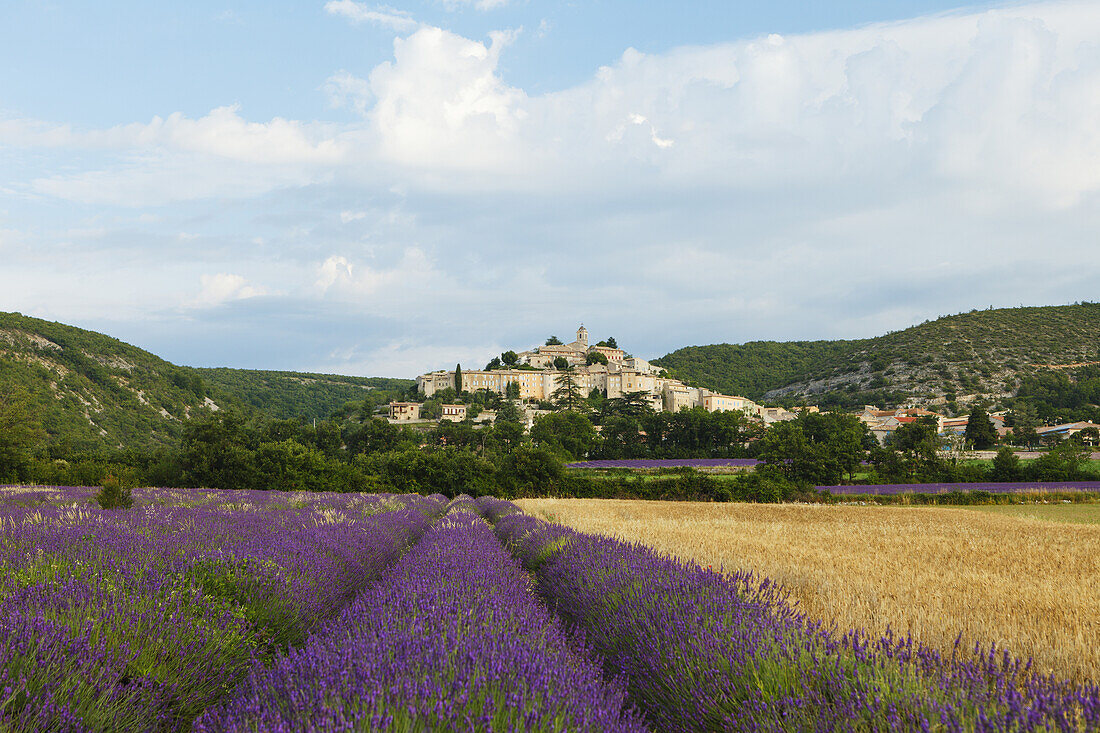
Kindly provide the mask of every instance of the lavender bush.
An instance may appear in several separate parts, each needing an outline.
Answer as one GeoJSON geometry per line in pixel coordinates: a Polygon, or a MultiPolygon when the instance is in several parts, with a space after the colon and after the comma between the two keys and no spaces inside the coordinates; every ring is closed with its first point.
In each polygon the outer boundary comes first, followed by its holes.
{"type": "Polygon", "coordinates": [[[645,729],[625,707],[623,691],[602,681],[600,668],[580,639],[569,635],[533,595],[526,575],[502,547],[467,496],[454,501],[446,515],[376,585],[363,593],[334,621],[269,667],[256,666],[233,699],[210,711],[195,724],[198,731],[312,730],[587,731],[639,731],[645,729]]]}
{"type": "Polygon", "coordinates": [[[584,629],[606,661],[608,671],[626,678],[630,698],[657,729],[687,731],[762,730],[929,730],[960,731],[1075,730],[1100,728],[1100,692],[1095,685],[1077,686],[1030,672],[1028,665],[991,649],[986,653],[942,655],[907,638],[870,639],[856,632],[841,633],[821,627],[793,609],[776,586],[749,574],[720,575],[690,563],[664,557],[643,546],[585,534],[530,518],[496,499],[481,502],[500,539],[536,574],[538,591],[562,617],[584,629]]]}
{"type": "Polygon", "coordinates": [[[26,731],[187,729],[192,719],[223,696],[254,663],[299,640],[340,609],[427,528],[426,515],[442,508],[439,501],[408,497],[270,495],[265,492],[135,491],[136,508],[125,512],[101,511],[93,502],[94,490],[62,487],[31,492],[7,491],[0,517],[0,730],[26,731]],[[154,495],[175,506],[153,506],[154,495]]]}

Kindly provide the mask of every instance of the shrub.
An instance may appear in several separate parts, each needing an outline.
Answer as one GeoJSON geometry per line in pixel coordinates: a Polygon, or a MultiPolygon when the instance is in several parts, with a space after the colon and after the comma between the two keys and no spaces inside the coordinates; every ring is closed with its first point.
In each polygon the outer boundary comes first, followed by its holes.
{"type": "Polygon", "coordinates": [[[102,510],[127,509],[133,507],[133,499],[130,488],[123,486],[121,481],[115,475],[107,475],[102,482],[101,489],[95,497],[102,510]]]}

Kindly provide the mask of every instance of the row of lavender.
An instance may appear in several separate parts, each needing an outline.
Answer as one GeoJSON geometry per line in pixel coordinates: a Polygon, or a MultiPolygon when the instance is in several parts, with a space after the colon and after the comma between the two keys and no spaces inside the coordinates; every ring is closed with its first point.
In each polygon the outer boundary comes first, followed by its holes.
{"type": "Polygon", "coordinates": [[[937,654],[906,639],[875,639],[823,629],[788,606],[779,588],[746,574],[728,577],[658,555],[645,547],[574,532],[524,516],[509,502],[431,499],[238,492],[138,492],[138,510],[118,513],[89,510],[87,491],[57,489],[42,495],[14,492],[0,512],[0,730],[99,730],[182,729],[198,716],[197,730],[644,730],[647,724],[659,730],[916,729],[961,730],[1100,729],[1100,691],[1038,675],[1006,655],[937,654]],[[534,575],[540,602],[523,567],[534,575]]]}
{"type": "Polygon", "coordinates": [[[738,730],[1100,730],[1100,690],[1094,685],[1076,685],[1038,674],[1004,653],[960,650],[947,657],[905,638],[877,638],[825,629],[793,610],[777,587],[748,573],[726,576],[660,555],[643,546],[585,534],[528,517],[508,502],[485,498],[480,502],[500,538],[536,577],[538,591],[558,614],[584,631],[606,663],[606,673],[625,679],[629,697],[656,729],[691,731],[738,730]]]}
{"type": "Polygon", "coordinates": [[[372,581],[427,529],[428,517],[442,510],[443,497],[329,495],[324,497],[269,492],[136,491],[137,507],[131,511],[103,512],[90,503],[93,490],[77,487],[6,491],[0,504],[0,729],[16,731],[179,730],[227,694],[253,666],[302,641],[372,581]]]}
{"type": "Polygon", "coordinates": [[[1100,481],[1067,481],[1065,482],[1007,482],[890,484],[817,486],[816,491],[825,491],[835,495],[877,495],[890,496],[913,493],[932,494],[940,495],[949,493],[982,492],[998,494],[1047,493],[1079,493],[1083,492],[1100,493],[1100,481]]]}
{"type": "Polygon", "coordinates": [[[606,459],[574,462],[565,464],[567,468],[607,469],[612,468],[643,469],[677,468],[681,467],[704,468],[736,467],[740,468],[755,467],[762,462],[756,459],[719,458],[721,459],[606,459]]]}
{"type": "Polygon", "coordinates": [[[580,636],[567,631],[534,596],[527,576],[499,543],[470,498],[461,496],[399,562],[305,644],[267,666],[257,664],[233,699],[209,711],[195,724],[198,731],[370,730],[375,731],[443,730],[544,731],[645,731],[636,715],[625,707],[622,687],[603,681],[600,664],[580,636]]]}

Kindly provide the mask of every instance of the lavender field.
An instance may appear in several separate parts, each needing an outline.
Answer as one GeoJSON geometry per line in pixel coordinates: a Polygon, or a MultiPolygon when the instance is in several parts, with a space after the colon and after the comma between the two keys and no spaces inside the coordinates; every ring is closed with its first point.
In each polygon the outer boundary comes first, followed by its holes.
{"type": "Polygon", "coordinates": [[[824,628],[790,606],[781,587],[751,574],[722,575],[635,544],[584,534],[528,516],[506,500],[437,497],[138,489],[134,509],[103,511],[92,501],[93,489],[60,487],[0,491],[0,731],[491,730],[495,731],[796,730],[1100,730],[1100,689],[1034,673],[1026,663],[989,646],[940,654],[906,638],[824,628]]]}
{"type": "Polygon", "coordinates": [[[954,492],[973,492],[978,491],[999,494],[1037,493],[1088,492],[1100,492],[1100,481],[1065,481],[1063,482],[992,482],[970,483],[924,483],[902,484],[852,485],[818,486],[814,488],[818,491],[824,491],[837,495],[874,495],[891,496],[908,493],[943,494],[954,492]]]}
{"type": "Polygon", "coordinates": [[[721,468],[726,467],[747,468],[757,466],[761,462],[755,459],[719,458],[717,459],[612,459],[575,462],[566,464],[566,468],[608,469],[612,468],[643,469],[677,468],[681,467],[702,468],[721,468]]]}

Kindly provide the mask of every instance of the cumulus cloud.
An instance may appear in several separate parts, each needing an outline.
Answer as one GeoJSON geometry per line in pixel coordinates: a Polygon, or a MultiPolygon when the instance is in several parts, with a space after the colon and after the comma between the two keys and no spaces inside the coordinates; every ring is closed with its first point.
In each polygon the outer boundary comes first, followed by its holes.
{"type": "Polygon", "coordinates": [[[522,105],[527,97],[521,90],[507,86],[497,72],[501,51],[515,39],[512,33],[494,32],[489,46],[438,28],[422,28],[407,38],[394,40],[394,61],[380,64],[370,73],[369,84],[376,101],[370,113],[381,154],[390,161],[419,168],[436,166],[478,168],[484,166],[496,167],[509,157],[508,150],[515,143],[520,124],[527,117],[522,105]]]}
{"type": "Polygon", "coordinates": [[[246,299],[264,295],[265,291],[261,288],[250,285],[244,277],[234,274],[220,273],[211,275],[206,273],[200,277],[201,288],[199,293],[193,302],[195,306],[206,307],[220,305],[229,301],[246,299]]]}
{"type": "Polygon", "coordinates": [[[318,277],[315,285],[322,291],[326,291],[338,282],[350,282],[353,275],[353,266],[345,257],[334,255],[327,258],[318,269],[318,277]]]}
{"type": "Polygon", "coordinates": [[[386,6],[371,7],[363,3],[358,3],[351,0],[331,0],[324,5],[327,13],[341,16],[355,23],[367,22],[383,26],[397,32],[406,32],[414,29],[419,25],[407,11],[403,11],[386,6]]]}
{"type": "Polygon", "coordinates": [[[410,246],[400,251],[398,259],[388,264],[381,264],[365,261],[355,264],[346,257],[338,255],[329,256],[318,268],[316,286],[326,296],[359,303],[369,308],[374,312],[395,312],[404,305],[425,296],[432,296],[432,290],[439,285],[439,275],[430,257],[420,247],[410,246]]]}

